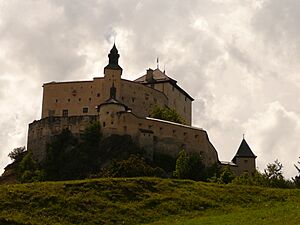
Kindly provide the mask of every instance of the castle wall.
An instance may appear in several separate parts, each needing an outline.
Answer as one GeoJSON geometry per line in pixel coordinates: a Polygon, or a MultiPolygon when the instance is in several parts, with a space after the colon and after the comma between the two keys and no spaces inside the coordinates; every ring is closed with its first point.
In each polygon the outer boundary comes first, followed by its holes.
{"type": "MultiPolygon", "coordinates": [[[[217,152],[209,140],[207,134],[204,130],[188,126],[150,118],[140,118],[129,112],[124,112],[124,106],[116,104],[106,104],[100,107],[100,122],[102,126],[102,131],[105,136],[112,134],[129,134],[139,145],[147,150],[149,159],[153,156],[153,150],[156,149],[163,153],[176,157],[180,150],[184,149],[188,152],[196,152],[201,153],[204,157],[204,161],[206,165],[211,165],[218,162],[217,152]]],[[[98,116],[75,116],[71,117],[54,117],[46,118],[36,121],[29,125],[28,144],[28,149],[32,151],[35,158],[40,161],[45,157],[46,149],[46,143],[50,141],[51,136],[60,133],[63,129],[67,128],[73,133],[78,135],[83,132],[90,122],[96,120],[98,116]]]]}
{"type": "Polygon", "coordinates": [[[167,96],[163,93],[159,91],[141,84],[130,81],[120,79],[119,71],[113,70],[107,70],[104,78],[96,78],[92,81],[88,81],[51,83],[44,84],[43,96],[42,119],[51,116],[64,116],[63,110],[68,110],[68,116],[91,115],[97,115],[96,107],[109,98],[109,90],[113,83],[116,88],[117,99],[132,109],[132,112],[141,117],[148,117],[155,104],[156,105],[161,106],[169,105],[167,96]]]}
{"type": "Polygon", "coordinates": [[[74,116],[70,117],[49,117],[36,121],[32,122],[29,126],[28,134],[27,147],[28,150],[32,151],[33,155],[36,160],[40,161],[45,158],[47,142],[48,144],[50,141],[52,136],[56,135],[62,132],[63,129],[69,129],[74,135],[78,135],[83,132],[88,125],[89,124],[97,119],[97,116],[74,116]]]}
{"type": "Polygon", "coordinates": [[[154,89],[135,82],[124,80],[122,80],[121,89],[121,97],[119,100],[125,104],[127,106],[132,109],[132,112],[140,117],[146,117],[148,116],[155,105],[162,107],[168,105],[168,97],[163,93],[154,89]]]}
{"type": "Polygon", "coordinates": [[[162,92],[167,96],[168,96],[168,106],[173,109],[184,118],[185,122],[187,125],[191,125],[192,111],[192,102],[190,98],[189,98],[185,95],[178,89],[175,86],[168,82],[160,82],[162,83],[146,84],[149,86],[153,85],[153,88],[162,92]]]}
{"type": "Polygon", "coordinates": [[[145,137],[152,137],[153,143],[153,149],[159,149],[160,152],[176,157],[180,150],[184,149],[188,152],[195,152],[202,153],[206,165],[211,165],[218,162],[217,152],[209,140],[205,130],[161,120],[150,118],[139,118],[133,114],[128,112],[117,112],[114,116],[110,116],[107,120],[100,115],[100,119],[102,123],[102,127],[104,133],[128,134],[138,141],[142,148],[145,143],[149,146],[149,140],[146,142],[142,141],[141,136],[145,139],[145,137]],[[106,126],[103,126],[104,122],[106,126]]]}
{"type": "Polygon", "coordinates": [[[96,78],[92,81],[66,82],[55,83],[55,82],[44,84],[43,96],[42,117],[43,118],[50,116],[63,116],[63,110],[68,110],[68,116],[89,115],[96,115],[97,113],[95,107],[106,100],[105,96],[103,96],[103,79],[99,78],[96,78]],[[87,111],[84,111],[84,108],[87,108],[87,111]]]}

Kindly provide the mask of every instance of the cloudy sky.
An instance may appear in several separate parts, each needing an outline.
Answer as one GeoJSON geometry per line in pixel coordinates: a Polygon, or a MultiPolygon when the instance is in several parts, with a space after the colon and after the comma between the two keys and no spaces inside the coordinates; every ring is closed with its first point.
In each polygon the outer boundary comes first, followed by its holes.
{"type": "Polygon", "coordinates": [[[300,0],[294,0],[117,0],[113,1],[107,0],[0,0],[0,168],[0,174],[10,159],[6,156],[13,148],[26,145],[28,124],[41,116],[42,84],[51,81],[84,80],[103,75],[103,68],[108,62],[107,55],[115,37],[117,46],[121,55],[120,64],[124,68],[123,79],[133,79],[144,74],[148,67],[156,68],[156,56],[160,57],[160,67],[165,68],[168,75],[177,80],[182,87],[195,98],[193,105],[193,124],[207,130],[211,141],[218,151],[220,160],[232,160],[245,132],[247,141],[257,157],[258,167],[262,171],[267,164],[277,159],[283,163],[286,177],[295,176],[296,171],[293,165],[300,155],[300,14],[300,0]]]}

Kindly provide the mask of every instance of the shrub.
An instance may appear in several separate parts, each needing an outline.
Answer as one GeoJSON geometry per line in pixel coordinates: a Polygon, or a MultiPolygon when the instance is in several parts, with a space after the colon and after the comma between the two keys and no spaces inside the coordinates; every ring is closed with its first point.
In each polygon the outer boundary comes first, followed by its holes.
{"type": "Polygon", "coordinates": [[[184,124],[185,122],[183,118],[177,113],[175,109],[171,109],[166,107],[163,107],[155,106],[152,110],[150,114],[151,117],[155,118],[169,121],[177,123],[184,124]]]}
{"type": "Polygon", "coordinates": [[[176,161],[176,165],[174,173],[174,176],[180,179],[205,180],[204,179],[205,169],[204,164],[203,164],[201,155],[197,153],[193,153],[189,155],[185,152],[185,150],[180,151],[180,152],[176,161]]]}
{"type": "Polygon", "coordinates": [[[113,160],[109,167],[105,170],[102,172],[102,176],[111,177],[132,177],[151,176],[155,176],[159,177],[163,175],[164,171],[163,169],[157,167],[155,168],[152,167],[145,162],[144,158],[141,157],[136,155],[131,155],[128,159],[119,161],[113,160]]]}

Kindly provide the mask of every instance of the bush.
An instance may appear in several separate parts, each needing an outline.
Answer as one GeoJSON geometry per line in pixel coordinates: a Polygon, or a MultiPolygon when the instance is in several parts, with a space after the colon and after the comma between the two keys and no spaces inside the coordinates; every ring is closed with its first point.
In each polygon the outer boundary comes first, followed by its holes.
{"type": "Polygon", "coordinates": [[[176,161],[176,165],[174,173],[174,176],[180,179],[185,179],[200,180],[204,180],[205,178],[205,169],[204,164],[203,164],[201,155],[197,153],[193,153],[189,155],[185,152],[185,150],[180,151],[180,152],[176,161]]]}
{"type": "Polygon", "coordinates": [[[33,159],[32,155],[33,154],[29,152],[24,156],[22,160],[19,164],[17,168],[17,178],[20,182],[24,183],[26,182],[43,181],[45,177],[44,171],[40,169],[38,163],[33,159]]]}
{"type": "Polygon", "coordinates": [[[158,106],[155,106],[152,110],[150,114],[150,118],[151,117],[155,118],[169,121],[177,123],[184,124],[185,122],[183,118],[177,113],[175,109],[171,109],[166,107],[162,107],[162,108],[158,106]]]}
{"type": "Polygon", "coordinates": [[[151,176],[155,176],[160,177],[164,174],[164,170],[158,167],[154,168],[149,165],[145,162],[144,158],[141,157],[136,155],[131,155],[128,159],[119,161],[113,160],[109,167],[105,170],[102,172],[102,176],[109,177],[134,177],[151,176]]]}

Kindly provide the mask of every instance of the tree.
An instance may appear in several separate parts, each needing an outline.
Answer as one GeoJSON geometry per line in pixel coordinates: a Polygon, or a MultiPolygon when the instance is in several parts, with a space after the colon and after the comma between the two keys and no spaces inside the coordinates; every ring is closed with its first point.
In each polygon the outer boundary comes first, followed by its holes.
{"type": "Polygon", "coordinates": [[[205,179],[204,174],[205,176],[205,171],[204,173],[205,168],[201,155],[198,153],[193,153],[189,155],[185,152],[185,150],[180,151],[180,152],[176,161],[175,171],[174,172],[174,176],[180,179],[205,180],[203,179],[205,179]]]}
{"type": "Polygon", "coordinates": [[[20,161],[25,154],[26,150],[25,146],[21,147],[15,148],[7,155],[14,161],[20,161]]]}
{"type": "MultiPolygon", "coordinates": [[[[298,188],[300,188],[300,170],[299,166],[296,165],[294,164],[295,167],[298,173],[298,175],[297,175],[293,178],[292,179],[294,183],[294,185],[298,188]]],[[[298,161],[298,163],[300,166],[300,161],[298,161]]],[[[299,158],[300,160],[300,157],[299,158]]]]}
{"type": "Polygon", "coordinates": [[[229,166],[225,166],[221,169],[220,176],[217,181],[219,182],[217,183],[226,184],[230,183],[234,180],[235,176],[235,175],[231,170],[229,166]]]}
{"type": "Polygon", "coordinates": [[[159,119],[165,120],[177,123],[184,124],[185,122],[183,118],[177,113],[175,109],[171,109],[166,107],[163,107],[155,106],[152,110],[150,114],[150,116],[154,118],[159,119]]]}
{"type": "Polygon", "coordinates": [[[264,174],[263,174],[266,179],[267,186],[272,187],[280,188],[284,188],[288,187],[288,183],[284,178],[282,168],[283,170],[283,165],[280,163],[278,159],[276,159],[274,163],[269,163],[264,171],[264,174]]]}
{"type": "Polygon", "coordinates": [[[40,170],[38,163],[33,159],[32,154],[31,152],[28,152],[23,158],[19,164],[17,168],[17,176],[18,180],[22,182],[22,183],[27,182],[41,181],[44,180],[44,171],[42,170],[40,170]]]}
{"type": "Polygon", "coordinates": [[[183,179],[188,178],[189,168],[189,159],[187,154],[185,150],[181,150],[179,153],[178,157],[176,161],[175,171],[174,172],[174,176],[180,179],[183,179]]]}

